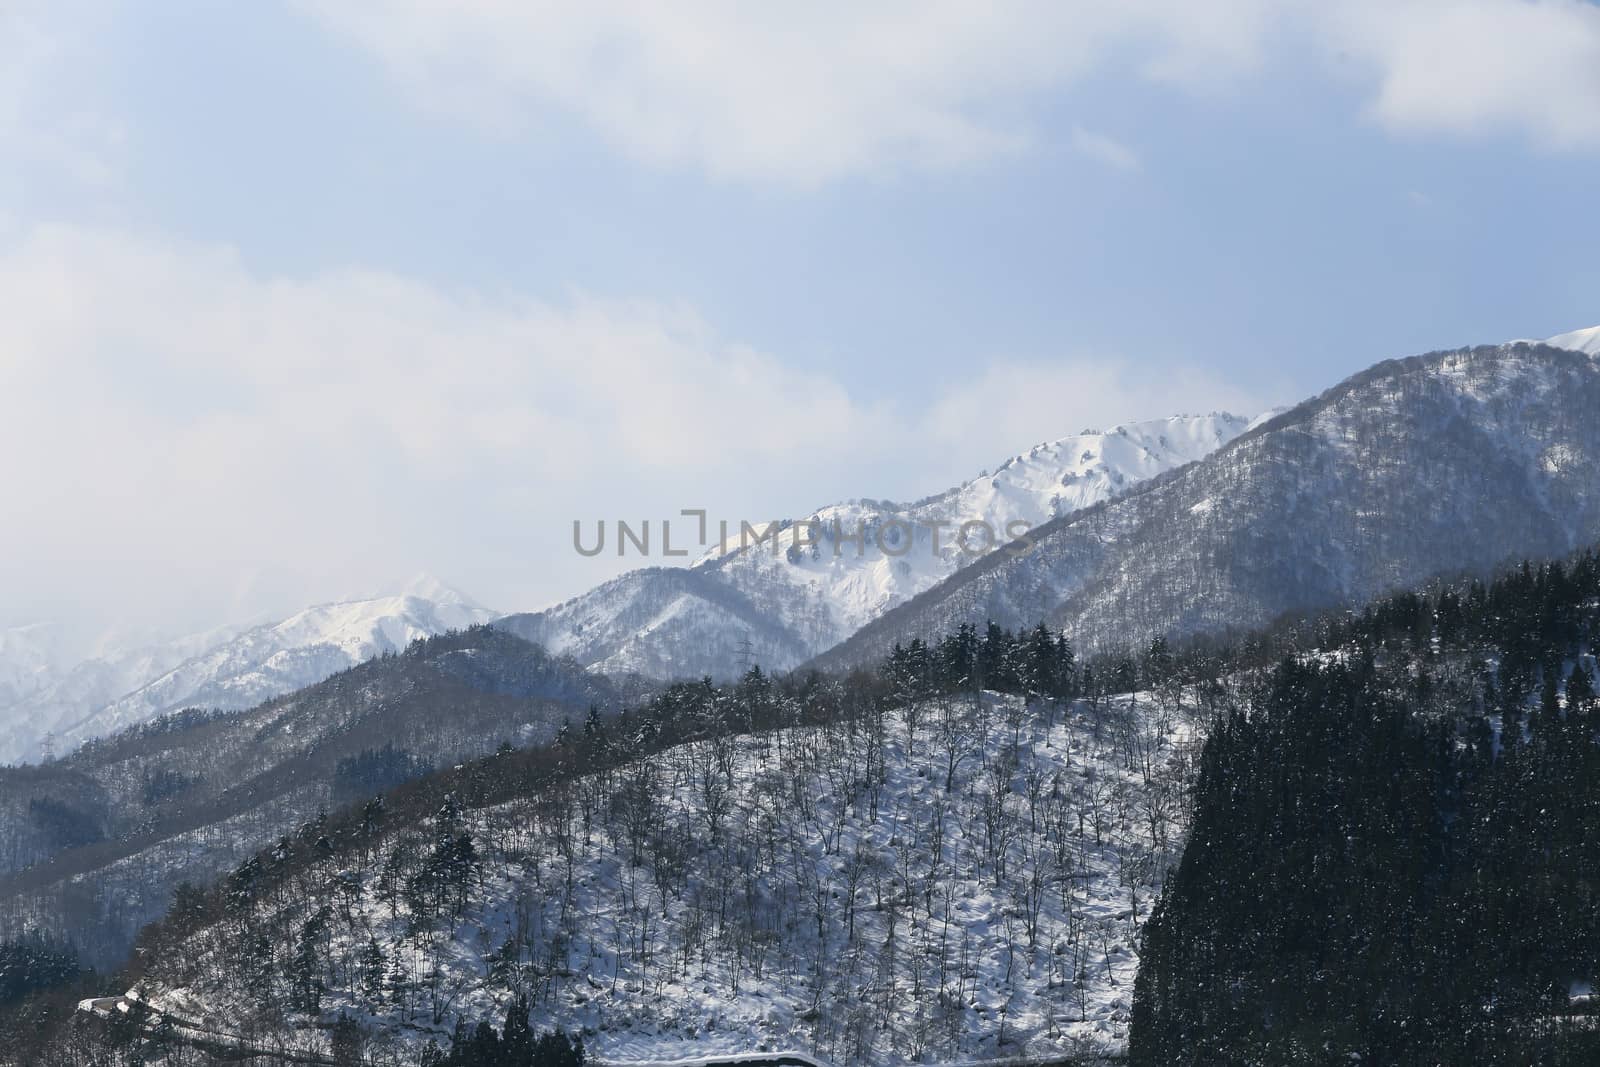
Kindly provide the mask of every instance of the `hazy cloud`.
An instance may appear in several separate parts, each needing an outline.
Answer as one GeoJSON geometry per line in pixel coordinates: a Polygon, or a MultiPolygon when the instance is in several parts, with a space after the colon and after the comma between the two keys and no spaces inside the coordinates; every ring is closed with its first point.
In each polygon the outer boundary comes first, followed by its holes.
{"type": "Polygon", "coordinates": [[[1072,131],[1072,142],[1074,149],[1086,156],[1116,169],[1131,171],[1140,169],[1141,163],[1137,155],[1124,144],[1108,136],[1075,126],[1072,131]]]}
{"type": "Polygon", "coordinates": [[[74,0],[51,6],[25,1],[0,5],[0,151],[9,174],[0,176],[0,184],[24,170],[38,171],[83,187],[103,187],[116,182],[127,133],[121,121],[81,88],[83,73],[99,60],[94,44],[102,14],[74,0]]]}
{"type": "Polygon", "coordinates": [[[1386,127],[1398,132],[1521,133],[1544,145],[1563,149],[1600,147],[1600,6],[1587,0],[1362,0],[1355,3],[1326,5],[1320,16],[1327,43],[1355,58],[1363,77],[1377,80],[1370,111],[1386,127]]]}
{"type": "Polygon", "coordinates": [[[1114,62],[1132,63],[1142,76],[1182,84],[1208,84],[1253,66],[1268,5],[1251,1],[1200,17],[1181,4],[1137,0],[1116,4],[1018,1],[998,8],[959,2],[766,6],[725,2],[656,6],[604,0],[578,6],[481,0],[418,0],[399,9],[383,3],[305,4],[307,14],[380,58],[421,104],[500,129],[519,130],[544,105],[576,113],[628,154],[660,165],[702,167],[713,175],[807,184],[859,172],[968,163],[1023,149],[1034,134],[1016,102],[1034,92],[1069,83],[1114,62]]]}
{"type": "Polygon", "coordinates": [[[384,272],[332,271],[301,278],[266,277],[253,272],[229,249],[55,226],[37,229],[0,255],[0,287],[8,311],[0,325],[0,497],[18,505],[0,533],[0,564],[10,599],[94,594],[147,595],[128,586],[178,575],[204,588],[252,567],[304,567],[308,588],[338,591],[425,566],[448,572],[474,557],[497,524],[515,525],[531,570],[557,571],[549,559],[533,563],[538,535],[566,529],[577,511],[632,514],[655,496],[706,494],[712,486],[787,464],[802,443],[809,459],[824,465],[877,440],[879,423],[838,385],[723,338],[689,309],[577,297],[559,304],[452,293],[384,272]],[[438,511],[443,496],[458,512],[438,511]]]}
{"type": "Polygon", "coordinates": [[[391,273],[342,269],[289,278],[255,272],[231,248],[74,227],[37,227],[0,253],[0,289],[9,312],[0,322],[0,492],[16,518],[0,529],[0,579],[11,613],[108,612],[163,619],[181,606],[190,625],[328,598],[422,568],[436,571],[508,610],[573,593],[627,565],[623,560],[576,566],[568,548],[572,518],[645,518],[703,505],[731,518],[791,516],[844,496],[926,493],[1039,440],[1102,424],[1196,407],[1252,408],[1262,402],[1196,372],[1164,370],[1147,379],[1118,357],[993,366],[978,380],[951,382],[942,399],[915,411],[863,399],[799,361],[730,340],[689,308],[578,296],[556,303],[448,290],[391,273]],[[240,574],[272,577],[240,601],[240,574]]]}
{"type": "MultiPolygon", "coordinates": [[[[1581,0],[1359,0],[1338,4],[1137,0],[1114,4],[1076,2],[817,4],[779,8],[721,2],[663,5],[598,2],[577,7],[498,0],[416,0],[400,9],[376,2],[304,5],[312,18],[377,56],[421,105],[514,134],[530,126],[542,107],[576,114],[626,153],[657,165],[700,168],[718,177],[810,184],[853,174],[971,163],[1027,149],[1038,135],[1029,122],[1030,106],[1043,91],[1061,90],[1090,75],[1154,80],[1184,90],[1211,91],[1255,75],[1269,49],[1300,53],[1286,69],[1305,69],[1308,54],[1352,82],[1380,123],[1396,133],[1514,131],[1563,149],[1600,146],[1600,6],[1581,0]]],[[[1072,147],[1124,168],[1134,156],[1102,135],[1077,130],[1072,147]]]]}

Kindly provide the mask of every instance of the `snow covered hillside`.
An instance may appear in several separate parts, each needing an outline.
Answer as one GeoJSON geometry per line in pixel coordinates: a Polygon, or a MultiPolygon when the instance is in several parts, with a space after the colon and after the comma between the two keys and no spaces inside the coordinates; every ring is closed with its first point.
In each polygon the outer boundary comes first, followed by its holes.
{"type": "Polygon", "coordinates": [[[1115,427],[1103,433],[1091,431],[1040,445],[1009,459],[996,470],[930,500],[898,509],[859,500],[818,510],[812,517],[820,526],[818,545],[798,553],[778,553],[732,543],[710,563],[737,589],[787,586],[794,600],[817,599],[829,606],[832,626],[824,641],[836,642],[890,608],[946,578],[983,551],[985,535],[975,529],[964,548],[958,541],[960,524],[980,519],[1002,537],[1015,521],[1019,530],[1033,528],[1058,516],[1101,502],[1162,472],[1205,457],[1246,429],[1248,419],[1217,413],[1201,417],[1181,417],[1115,427]],[[853,543],[838,544],[832,534],[835,522],[847,534],[862,527],[871,530],[895,518],[910,523],[914,543],[899,556],[888,555],[871,539],[859,555],[853,543]],[[943,531],[936,551],[933,543],[936,526],[943,531]]]}
{"type": "Polygon", "coordinates": [[[1203,458],[1245,431],[1250,421],[1234,415],[1216,414],[1127,424],[1041,444],[962,485],[911,505],[859,499],[790,518],[815,523],[816,544],[796,548],[788,530],[774,543],[739,545],[737,528],[688,571],[654,567],[632,572],[547,611],[509,617],[501,626],[604,672],[636,672],[657,677],[733,676],[749,658],[771,669],[788,669],[839,642],[886,611],[931,588],[1019,532],[1112,497],[1166,471],[1203,458]],[[984,522],[997,541],[975,526],[961,542],[960,526],[970,521],[984,522]]]}
{"type": "Polygon", "coordinates": [[[310,684],[373,656],[402,649],[413,640],[491,620],[498,615],[429,577],[420,576],[394,594],[314,606],[280,621],[225,626],[170,641],[127,649],[109,649],[76,661],[59,652],[47,657],[44,638],[60,628],[40,625],[0,634],[0,762],[38,758],[48,735],[59,754],[83,742],[185,707],[243,709],[310,684]]]}
{"type": "Polygon", "coordinates": [[[1547,339],[1544,343],[1555,347],[1584,352],[1585,354],[1600,356],[1600,326],[1567,332],[1547,339]]]}
{"type": "Polygon", "coordinates": [[[90,650],[63,625],[47,622],[20,629],[55,634],[58,653],[45,668],[34,673],[34,686],[11,689],[10,700],[0,693],[0,763],[37,759],[53,748],[57,756],[62,750],[61,732],[68,726],[169,671],[251,628],[249,624],[225,625],[171,640],[150,640],[147,634],[129,641],[127,632],[102,635],[90,650]]]}
{"type": "Polygon", "coordinates": [[[1600,362],[1576,350],[1520,341],[1382,362],[1249,431],[1198,463],[1142,483],[1112,502],[1064,517],[1037,532],[1034,549],[1020,558],[994,554],[858,632],[817,662],[830,670],[878,660],[897,641],[992,620],[1007,628],[1044,621],[1068,630],[1083,649],[1142,643],[1157,635],[1235,631],[1265,624],[1283,614],[1361,602],[1439,574],[1486,573],[1510,558],[1559,556],[1600,538],[1600,486],[1593,475],[1600,450],[1600,362]]]}
{"type": "Polygon", "coordinates": [[[492,807],[469,811],[448,803],[432,821],[336,859],[319,859],[269,891],[241,872],[227,915],[174,943],[148,942],[144,993],[177,1016],[225,1021],[230,1031],[325,1051],[328,1020],[348,1011],[398,1058],[432,1035],[444,1045],[456,1019],[499,1018],[513,993],[529,994],[536,1026],[582,1027],[592,1055],[604,1060],[661,1060],[723,1052],[807,1049],[839,1064],[986,1059],[1119,1049],[1125,1040],[1140,926],[1180,845],[1193,733],[1185,717],[1143,695],[1056,710],[988,693],[979,711],[970,695],[931,701],[873,718],[691,742],[492,807]]]}
{"type": "Polygon", "coordinates": [[[69,641],[64,626],[47,623],[34,623],[0,630],[0,708],[5,708],[32,698],[48,687],[65,668],[69,656],[68,647],[69,641]]]}
{"type": "Polygon", "coordinates": [[[1600,325],[1565,332],[1542,340],[1527,338],[1513,340],[1508,344],[1541,344],[1592,355],[1600,356],[1600,325]]]}

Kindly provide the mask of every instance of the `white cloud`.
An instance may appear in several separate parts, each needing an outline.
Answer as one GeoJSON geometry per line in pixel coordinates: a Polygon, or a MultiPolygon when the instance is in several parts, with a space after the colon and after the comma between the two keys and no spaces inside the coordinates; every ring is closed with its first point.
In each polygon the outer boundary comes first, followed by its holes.
{"type": "Polygon", "coordinates": [[[1369,107],[1379,122],[1396,132],[1522,133],[1549,147],[1568,149],[1600,147],[1600,5],[1583,0],[1359,0],[1318,9],[1326,44],[1355,58],[1363,76],[1377,82],[1369,107]]]}
{"type": "MultiPolygon", "coordinates": [[[[1268,50],[1289,54],[1279,73],[1316,67],[1305,59],[1320,56],[1351,79],[1379,121],[1394,133],[1516,131],[1556,147],[1600,146],[1600,7],[1585,0],[1375,0],[1197,3],[1192,0],[1129,0],[1113,4],[1019,0],[1003,4],[928,3],[768,5],[731,3],[637,4],[608,0],[574,6],[510,0],[415,0],[403,6],[353,0],[343,4],[304,4],[311,17],[381,58],[419,103],[511,133],[534,127],[544,108],[576,115],[625,152],[654,165],[701,168],[717,177],[811,184],[853,174],[971,163],[1027,149],[1039,135],[1028,121],[1038,97],[1091,76],[1137,78],[1203,92],[1235,84],[1259,71],[1268,50]]],[[[1120,146],[1079,130],[1073,147],[1118,166],[1133,158],[1120,146]]]]}
{"type": "Polygon", "coordinates": [[[570,520],[674,506],[787,466],[798,450],[825,470],[859,448],[883,447],[881,421],[834,382],[725,339],[688,309],[578,297],[558,304],[453,293],[388,273],[337,270],[299,279],[259,276],[226,247],[176,244],[75,228],[38,228],[0,256],[0,430],[0,494],[12,516],[0,529],[0,582],[12,602],[85,601],[154,597],[177,601],[231,585],[240,567],[297,570],[306,584],[285,597],[326,596],[428,566],[466,580],[479,544],[511,539],[522,560],[510,596],[560,578],[561,561],[534,558],[569,534],[570,520]]]}
{"type": "Polygon", "coordinates": [[[701,167],[714,175],[808,184],[853,173],[966,163],[1022,149],[1034,136],[1017,101],[1116,63],[1133,63],[1147,77],[1184,84],[1208,84],[1253,66],[1268,4],[1252,0],[1199,16],[1169,0],[1128,0],[1118,4],[1024,0],[996,7],[955,0],[927,3],[766,5],[738,3],[640,4],[611,0],[565,5],[508,0],[416,0],[404,6],[355,1],[339,4],[304,4],[307,14],[379,56],[423,105],[510,131],[529,125],[540,108],[551,106],[578,115],[626,152],[654,164],[701,167]]]}
{"type": "Polygon", "coordinates": [[[688,308],[580,297],[554,303],[452,291],[386,272],[342,270],[289,278],[252,271],[231,248],[71,227],[36,227],[0,254],[0,493],[10,520],[0,526],[0,588],[7,589],[6,623],[28,615],[115,615],[188,626],[325,599],[421,569],[439,572],[501,608],[524,608],[579,591],[633,561],[580,561],[570,550],[571,520],[663,517],[697,505],[730,517],[795,515],[839,497],[925,493],[1031,443],[1082,427],[1186,409],[1260,404],[1195,371],[1144,375],[1117,359],[997,364],[919,410],[862,401],[825,374],[728,339],[688,308]],[[271,575],[240,600],[240,575],[271,575]]]}
{"type": "Polygon", "coordinates": [[[101,62],[94,45],[102,13],[75,0],[62,0],[52,5],[21,0],[0,6],[0,151],[10,178],[25,170],[45,175],[49,181],[67,180],[81,187],[100,188],[114,184],[119,173],[126,131],[122,123],[84,90],[85,72],[101,62]]]}

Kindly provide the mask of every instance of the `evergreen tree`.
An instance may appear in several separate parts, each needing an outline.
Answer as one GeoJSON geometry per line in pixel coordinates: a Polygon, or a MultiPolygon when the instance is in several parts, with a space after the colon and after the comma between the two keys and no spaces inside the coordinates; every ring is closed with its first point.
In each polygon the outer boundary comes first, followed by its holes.
{"type": "Polygon", "coordinates": [[[501,1060],[510,1067],[519,1067],[533,1062],[535,1053],[535,1040],[529,1024],[529,1003],[523,995],[514,998],[508,1009],[501,1039],[501,1060]]]}
{"type": "Polygon", "coordinates": [[[371,1004],[379,1005],[383,1004],[388,964],[386,958],[376,938],[369,937],[367,945],[362,952],[360,966],[360,981],[362,993],[371,1004]]]}
{"type": "Polygon", "coordinates": [[[297,940],[295,950],[289,966],[290,1005],[294,1010],[313,1015],[320,1013],[322,996],[325,991],[323,978],[322,945],[331,915],[329,909],[325,906],[305,923],[297,940]]]}

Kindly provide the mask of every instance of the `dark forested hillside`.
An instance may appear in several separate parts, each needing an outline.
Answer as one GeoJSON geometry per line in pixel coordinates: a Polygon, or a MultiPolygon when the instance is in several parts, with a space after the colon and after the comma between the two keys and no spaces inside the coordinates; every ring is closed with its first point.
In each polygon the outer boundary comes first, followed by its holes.
{"type": "Polygon", "coordinates": [[[1247,709],[1215,728],[1202,756],[1190,843],[1145,932],[1131,1043],[1132,1059],[1151,1065],[1234,1063],[1600,1063],[1600,1032],[1589,995],[1600,972],[1600,705],[1596,702],[1592,643],[1600,623],[1600,565],[1590,553],[1569,566],[1524,567],[1492,583],[1396,597],[1328,628],[1321,653],[1290,658],[1275,670],[1247,709]]]}
{"type": "Polygon", "coordinates": [[[185,712],[88,744],[67,757],[42,765],[0,769],[0,935],[41,928],[70,936],[88,961],[104,967],[120,963],[137,929],[166,911],[179,881],[207,881],[275,836],[328,810],[375,795],[436,768],[490,752],[503,743],[523,745],[552,739],[564,720],[581,721],[592,705],[614,710],[622,695],[618,687],[505,632],[478,627],[412,644],[403,654],[380,657],[296,693],[238,713],[185,712]]]}

